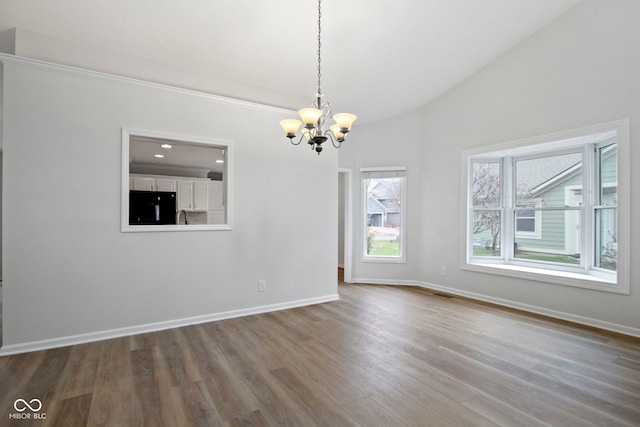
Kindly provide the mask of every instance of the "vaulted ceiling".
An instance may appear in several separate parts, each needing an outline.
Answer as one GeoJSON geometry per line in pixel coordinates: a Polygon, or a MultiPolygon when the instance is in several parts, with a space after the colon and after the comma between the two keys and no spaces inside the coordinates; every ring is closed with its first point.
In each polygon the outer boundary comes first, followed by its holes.
{"type": "MultiPolygon", "coordinates": [[[[0,38],[16,27],[64,41],[201,73],[217,76],[214,87],[200,88],[206,91],[292,109],[304,107],[313,101],[317,84],[317,0],[120,0],[98,1],[76,0],[0,0],[0,38]],[[279,93],[277,98],[268,93],[279,93]]],[[[322,89],[335,111],[353,111],[364,122],[400,114],[427,104],[578,4],[580,0],[322,0],[322,89]]]]}

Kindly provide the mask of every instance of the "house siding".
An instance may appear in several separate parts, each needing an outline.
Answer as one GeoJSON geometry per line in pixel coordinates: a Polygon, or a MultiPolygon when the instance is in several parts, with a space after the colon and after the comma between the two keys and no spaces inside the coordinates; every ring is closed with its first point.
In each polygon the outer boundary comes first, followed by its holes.
{"type": "MultiPolygon", "coordinates": [[[[566,247],[566,232],[565,228],[566,218],[576,214],[562,210],[555,211],[541,211],[540,224],[536,224],[536,227],[542,226],[540,237],[539,239],[516,237],[516,242],[518,246],[518,250],[564,254],[571,255],[575,253],[575,245],[571,246],[570,248],[566,247]]],[[[540,195],[540,206],[559,207],[564,207],[569,203],[565,200],[566,188],[576,186],[582,188],[582,174],[580,173],[558,184],[540,195]]]]}
{"type": "MultiPolygon", "coordinates": [[[[569,211],[542,211],[541,216],[541,238],[535,239],[517,237],[516,242],[519,250],[535,251],[568,255],[574,255],[579,252],[579,243],[571,236],[567,236],[567,221],[572,217],[577,217],[577,213],[569,211]]],[[[576,206],[572,200],[566,200],[567,187],[579,188],[582,193],[582,175],[581,170],[577,174],[540,194],[541,206],[576,206]]],[[[610,150],[603,155],[602,169],[601,174],[603,183],[615,184],[617,177],[617,159],[615,150],[610,150]]],[[[613,204],[616,192],[603,196],[603,201],[608,204],[613,204]]],[[[575,234],[579,234],[579,229],[575,234]]]]}

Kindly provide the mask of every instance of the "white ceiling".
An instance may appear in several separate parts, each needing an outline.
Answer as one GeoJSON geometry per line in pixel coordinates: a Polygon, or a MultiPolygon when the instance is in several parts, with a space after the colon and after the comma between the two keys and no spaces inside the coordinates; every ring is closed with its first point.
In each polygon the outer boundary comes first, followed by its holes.
{"type": "MultiPolygon", "coordinates": [[[[0,33],[17,27],[67,41],[164,64],[177,65],[196,72],[215,75],[218,79],[217,93],[293,109],[304,107],[312,102],[316,91],[317,67],[317,0],[184,0],[180,1],[136,0],[89,1],[85,0],[0,0],[0,33]],[[253,96],[235,89],[240,84],[264,89],[253,96]],[[268,98],[269,91],[281,93],[277,101],[268,98]]],[[[357,114],[361,123],[402,113],[424,105],[462,81],[582,1],[573,0],[322,0],[322,89],[335,112],[348,111],[357,114]]]]}

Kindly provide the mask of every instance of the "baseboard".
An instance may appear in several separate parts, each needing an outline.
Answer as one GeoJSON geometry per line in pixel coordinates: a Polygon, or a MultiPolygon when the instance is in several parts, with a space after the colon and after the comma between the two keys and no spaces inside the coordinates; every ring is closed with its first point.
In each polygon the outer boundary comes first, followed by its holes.
{"type": "Polygon", "coordinates": [[[122,337],[198,324],[270,312],[335,301],[339,299],[338,293],[324,296],[275,304],[223,312],[147,324],[76,335],[9,345],[5,345],[0,348],[0,356],[4,356],[63,347],[80,344],[122,337]]]}
{"type": "Polygon", "coordinates": [[[354,278],[352,278],[350,283],[367,284],[383,285],[400,286],[420,286],[420,282],[409,280],[378,279],[354,278]]]}
{"type": "Polygon", "coordinates": [[[475,300],[486,302],[523,311],[542,315],[579,324],[593,327],[609,331],[640,338],[640,329],[618,324],[541,307],[490,296],[426,282],[419,281],[357,278],[353,279],[353,283],[384,285],[415,286],[465,297],[475,300]]]}

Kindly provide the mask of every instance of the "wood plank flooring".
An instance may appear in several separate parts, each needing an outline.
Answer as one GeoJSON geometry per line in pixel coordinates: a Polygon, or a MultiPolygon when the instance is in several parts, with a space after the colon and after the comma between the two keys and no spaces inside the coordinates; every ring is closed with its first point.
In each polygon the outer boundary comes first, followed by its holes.
{"type": "Polygon", "coordinates": [[[0,278],[0,344],[2,341],[2,335],[3,331],[2,326],[2,317],[3,319],[2,312],[3,307],[2,302],[3,290],[2,285],[2,281],[0,278]]]}
{"type": "Polygon", "coordinates": [[[40,352],[0,358],[0,425],[19,426],[353,426],[640,426],[640,340],[454,297],[439,296],[427,290],[404,287],[340,284],[341,301],[40,352]],[[40,399],[47,420],[9,420],[15,399],[40,399]]]}

